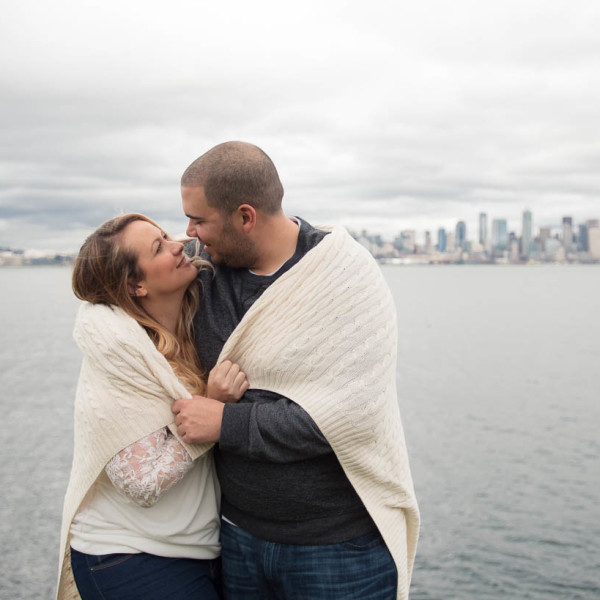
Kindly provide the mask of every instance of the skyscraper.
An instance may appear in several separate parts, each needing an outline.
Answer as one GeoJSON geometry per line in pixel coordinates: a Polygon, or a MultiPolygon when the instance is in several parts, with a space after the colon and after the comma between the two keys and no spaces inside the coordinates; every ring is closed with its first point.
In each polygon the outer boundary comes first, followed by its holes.
{"type": "Polygon", "coordinates": [[[438,230],[438,251],[442,253],[446,251],[447,240],[446,239],[446,233],[445,229],[441,228],[439,229],[438,230]]]}
{"type": "Polygon", "coordinates": [[[522,225],[521,248],[521,256],[528,258],[530,253],[532,237],[532,213],[528,210],[524,210],[522,217],[522,225]]]}
{"type": "Polygon", "coordinates": [[[431,235],[429,231],[425,231],[425,253],[427,254],[431,254],[432,246],[431,239],[431,235]]]}
{"type": "Polygon", "coordinates": [[[493,219],[492,224],[492,247],[493,251],[502,252],[508,249],[508,238],[507,223],[506,219],[493,219]]]}
{"type": "Polygon", "coordinates": [[[600,221],[597,219],[590,219],[586,221],[586,238],[587,246],[586,251],[596,260],[600,259],[600,221]]]}
{"type": "Polygon", "coordinates": [[[518,261],[520,256],[520,246],[518,238],[514,232],[510,232],[508,238],[508,248],[509,252],[510,260],[514,262],[518,261]]]}
{"type": "Polygon", "coordinates": [[[485,250],[487,247],[487,213],[479,213],[479,242],[485,250]]]}
{"type": "Polygon", "coordinates": [[[562,222],[563,246],[566,252],[572,251],[573,241],[573,228],[572,217],[563,217],[562,222]]]}
{"type": "Polygon", "coordinates": [[[597,219],[588,219],[585,224],[585,244],[584,251],[592,253],[592,244],[590,240],[590,231],[593,239],[597,240],[597,231],[600,226],[600,221],[597,219]]]}
{"type": "Polygon", "coordinates": [[[546,249],[546,241],[551,238],[551,229],[548,227],[543,227],[541,228],[540,229],[540,245],[543,253],[546,249]]]}
{"type": "Polygon", "coordinates": [[[583,252],[587,251],[589,247],[588,242],[587,229],[588,231],[587,224],[579,224],[578,228],[577,249],[578,251],[583,252]]]}
{"type": "Polygon", "coordinates": [[[464,249],[466,241],[466,223],[463,221],[458,221],[456,226],[455,233],[455,242],[456,248],[464,249]]]}

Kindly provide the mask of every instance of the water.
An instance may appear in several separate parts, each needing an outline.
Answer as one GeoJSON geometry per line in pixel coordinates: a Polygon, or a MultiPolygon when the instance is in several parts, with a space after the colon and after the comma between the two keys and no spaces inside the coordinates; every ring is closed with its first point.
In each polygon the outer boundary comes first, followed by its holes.
{"type": "Polygon", "coordinates": [[[423,520],[422,533],[412,599],[600,599],[600,398],[598,380],[600,361],[600,270],[595,267],[459,267],[385,268],[398,307],[400,340],[400,401],[423,520]]]}
{"type": "Polygon", "coordinates": [[[0,565],[0,599],[5,600],[53,599],[58,565],[58,539],[63,498],[66,488],[72,453],[72,407],[80,359],[79,352],[71,338],[71,331],[78,304],[70,289],[70,269],[54,267],[0,268],[0,377],[2,393],[0,400],[4,425],[0,430],[0,532],[2,559],[0,565]]]}
{"type": "MultiPolygon", "coordinates": [[[[412,600],[600,599],[600,397],[597,375],[600,367],[600,268],[593,266],[551,266],[535,267],[464,266],[383,268],[396,300],[399,318],[399,396],[423,522],[411,596],[412,600]]],[[[0,534],[2,554],[0,582],[0,600],[52,599],[55,586],[61,506],[71,461],[72,404],[81,357],[70,336],[78,303],[71,295],[69,268],[0,268],[0,375],[4,424],[0,434],[0,534]]]]}

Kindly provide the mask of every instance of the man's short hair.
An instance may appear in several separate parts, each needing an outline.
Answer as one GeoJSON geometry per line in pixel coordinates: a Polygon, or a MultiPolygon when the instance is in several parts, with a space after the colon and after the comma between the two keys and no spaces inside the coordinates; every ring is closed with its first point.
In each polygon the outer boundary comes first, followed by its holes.
{"type": "Polygon", "coordinates": [[[243,142],[232,141],[219,144],[195,160],[185,171],[181,180],[181,187],[203,187],[207,203],[224,215],[229,215],[242,204],[248,204],[268,214],[274,214],[280,210],[284,191],[275,166],[267,154],[255,145],[243,142]]]}

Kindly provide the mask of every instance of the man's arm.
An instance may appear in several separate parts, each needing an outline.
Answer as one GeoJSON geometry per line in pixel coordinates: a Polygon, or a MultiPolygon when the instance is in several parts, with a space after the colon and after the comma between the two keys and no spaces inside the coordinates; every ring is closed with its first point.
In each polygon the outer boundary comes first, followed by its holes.
{"type": "Polygon", "coordinates": [[[332,453],[331,447],[311,417],[297,404],[287,398],[268,391],[252,389],[247,391],[240,403],[224,405],[217,401],[201,397],[185,400],[178,400],[173,406],[173,410],[177,415],[175,421],[182,439],[189,443],[218,442],[222,450],[238,454],[250,459],[284,463],[307,459],[332,453]]]}

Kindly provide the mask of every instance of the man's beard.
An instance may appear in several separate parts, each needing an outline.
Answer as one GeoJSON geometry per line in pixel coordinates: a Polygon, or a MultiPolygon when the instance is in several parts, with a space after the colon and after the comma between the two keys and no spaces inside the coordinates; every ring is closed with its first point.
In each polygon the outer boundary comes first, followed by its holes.
{"type": "Polygon", "coordinates": [[[211,257],[212,264],[226,266],[232,268],[252,268],[258,260],[258,253],[254,244],[245,236],[237,231],[230,223],[226,223],[223,228],[219,242],[219,249],[215,257],[211,257]]]}

